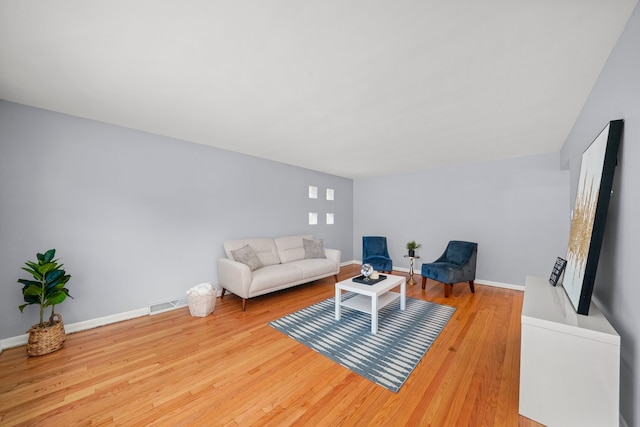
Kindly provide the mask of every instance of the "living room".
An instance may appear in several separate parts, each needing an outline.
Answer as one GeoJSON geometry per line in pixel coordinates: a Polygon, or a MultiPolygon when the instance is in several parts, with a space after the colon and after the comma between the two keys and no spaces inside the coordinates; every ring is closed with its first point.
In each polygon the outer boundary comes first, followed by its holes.
{"type": "MultiPolygon", "coordinates": [[[[566,254],[571,212],[577,188],[581,154],[610,119],[625,119],[625,127],[593,298],[621,336],[621,421],[629,426],[639,426],[640,374],[636,355],[640,350],[639,315],[633,304],[640,295],[632,276],[639,209],[634,186],[639,176],[632,163],[640,157],[637,141],[640,136],[640,83],[635,71],[640,69],[637,42],[640,38],[640,13],[637,5],[574,122],[569,124],[570,132],[554,151],[514,157],[458,163],[375,176],[347,177],[152,133],[10,101],[11,93],[3,80],[0,104],[0,222],[2,253],[0,268],[5,284],[0,290],[0,342],[6,349],[34,323],[36,313],[16,309],[21,302],[19,279],[24,261],[54,246],[72,277],[69,287],[74,298],[57,307],[67,324],[134,317],[153,304],[184,298],[185,291],[196,283],[217,281],[216,260],[223,256],[222,241],[245,237],[311,234],[324,240],[326,247],[341,249],[344,265],[361,259],[361,236],[369,234],[387,235],[391,257],[399,268],[407,270],[404,245],[409,239],[421,242],[420,261],[432,260],[441,254],[448,240],[461,239],[479,242],[477,284],[522,289],[526,275],[547,276],[556,258],[566,254]],[[316,186],[322,196],[327,188],[334,189],[334,200],[308,198],[308,186],[316,186]],[[308,213],[318,212],[320,220],[314,226],[308,223],[308,213]],[[334,213],[334,224],[326,224],[324,214],[334,213]]],[[[409,160],[413,152],[403,152],[398,155],[409,160]]],[[[501,127],[499,116],[490,126],[501,127]]]]}

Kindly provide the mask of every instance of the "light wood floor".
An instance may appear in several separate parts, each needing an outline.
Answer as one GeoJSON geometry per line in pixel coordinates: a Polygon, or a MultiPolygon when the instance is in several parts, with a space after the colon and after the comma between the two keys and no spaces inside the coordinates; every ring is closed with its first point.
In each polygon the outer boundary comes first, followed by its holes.
{"type": "MultiPolygon", "coordinates": [[[[320,281],[249,300],[246,312],[242,312],[240,300],[231,294],[218,301],[214,313],[205,318],[193,318],[185,308],[68,335],[64,349],[49,355],[28,359],[25,347],[9,349],[0,354],[0,425],[171,425],[279,426],[296,425],[321,426],[349,425],[472,426],[534,426],[539,424],[518,416],[520,318],[523,293],[478,284],[474,295],[465,284],[455,284],[451,298],[444,299],[442,286],[429,281],[424,292],[419,285],[408,286],[408,296],[454,306],[458,308],[448,324],[398,393],[391,392],[357,375],[269,327],[269,321],[333,296],[333,278],[320,281]]],[[[340,280],[359,274],[359,266],[347,266],[340,271],[340,280]]]]}

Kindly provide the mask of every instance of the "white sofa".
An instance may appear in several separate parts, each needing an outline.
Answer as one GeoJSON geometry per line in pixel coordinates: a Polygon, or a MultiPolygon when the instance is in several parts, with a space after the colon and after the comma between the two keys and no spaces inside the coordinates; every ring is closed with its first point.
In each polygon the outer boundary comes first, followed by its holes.
{"type": "Polygon", "coordinates": [[[318,248],[322,241],[315,240],[315,251],[309,247],[305,250],[304,240],[313,240],[312,235],[299,235],[274,238],[260,238],[224,241],[225,258],[219,258],[218,263],[218,273],[219,283],[222,289],[221,300],[228,290],[242,299],[242,310],[246,311],[246,299],[306,283],[333,275],[336,282],[340,267],[340,261],[341,251],[333,249],[323,248],[325,258],[307,258],[311,256],[318,256],[318,248]],[[238,257],[238,250],[246,249],[247,245],[251,248],[263,266],[252,271],[253,263],[246,264],[235,260],[233,250],[238,257]]]}

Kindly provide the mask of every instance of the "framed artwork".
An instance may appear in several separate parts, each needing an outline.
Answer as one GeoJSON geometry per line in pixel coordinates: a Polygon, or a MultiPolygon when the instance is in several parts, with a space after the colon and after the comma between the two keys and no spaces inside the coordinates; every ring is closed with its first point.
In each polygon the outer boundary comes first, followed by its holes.
{"type": "Polygon", "coordinates": [[[610,122],[584,152],[582,156],[579,181],[569,239],[566,270],[562,284],[571,302],[578,314],[588,315],[604,231],[615,168],[617,163],[617,154],[623,128],[623,120],[616,120],[610,122]]]}

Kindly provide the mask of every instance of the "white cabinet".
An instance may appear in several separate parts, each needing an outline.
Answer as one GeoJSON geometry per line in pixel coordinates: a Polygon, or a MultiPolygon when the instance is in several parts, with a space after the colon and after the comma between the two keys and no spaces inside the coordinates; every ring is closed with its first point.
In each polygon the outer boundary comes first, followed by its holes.
{"type": "Polygon", "coordinates": [[[548,426],[591,426],[602,427],[619,425],[619,393],[620,337],[596,306],[592,302],[588,316],[577,314],[561,286],[553,287],[546,278],[526,277],[522,315],[519,411],[521,415],[548,426]]]}

